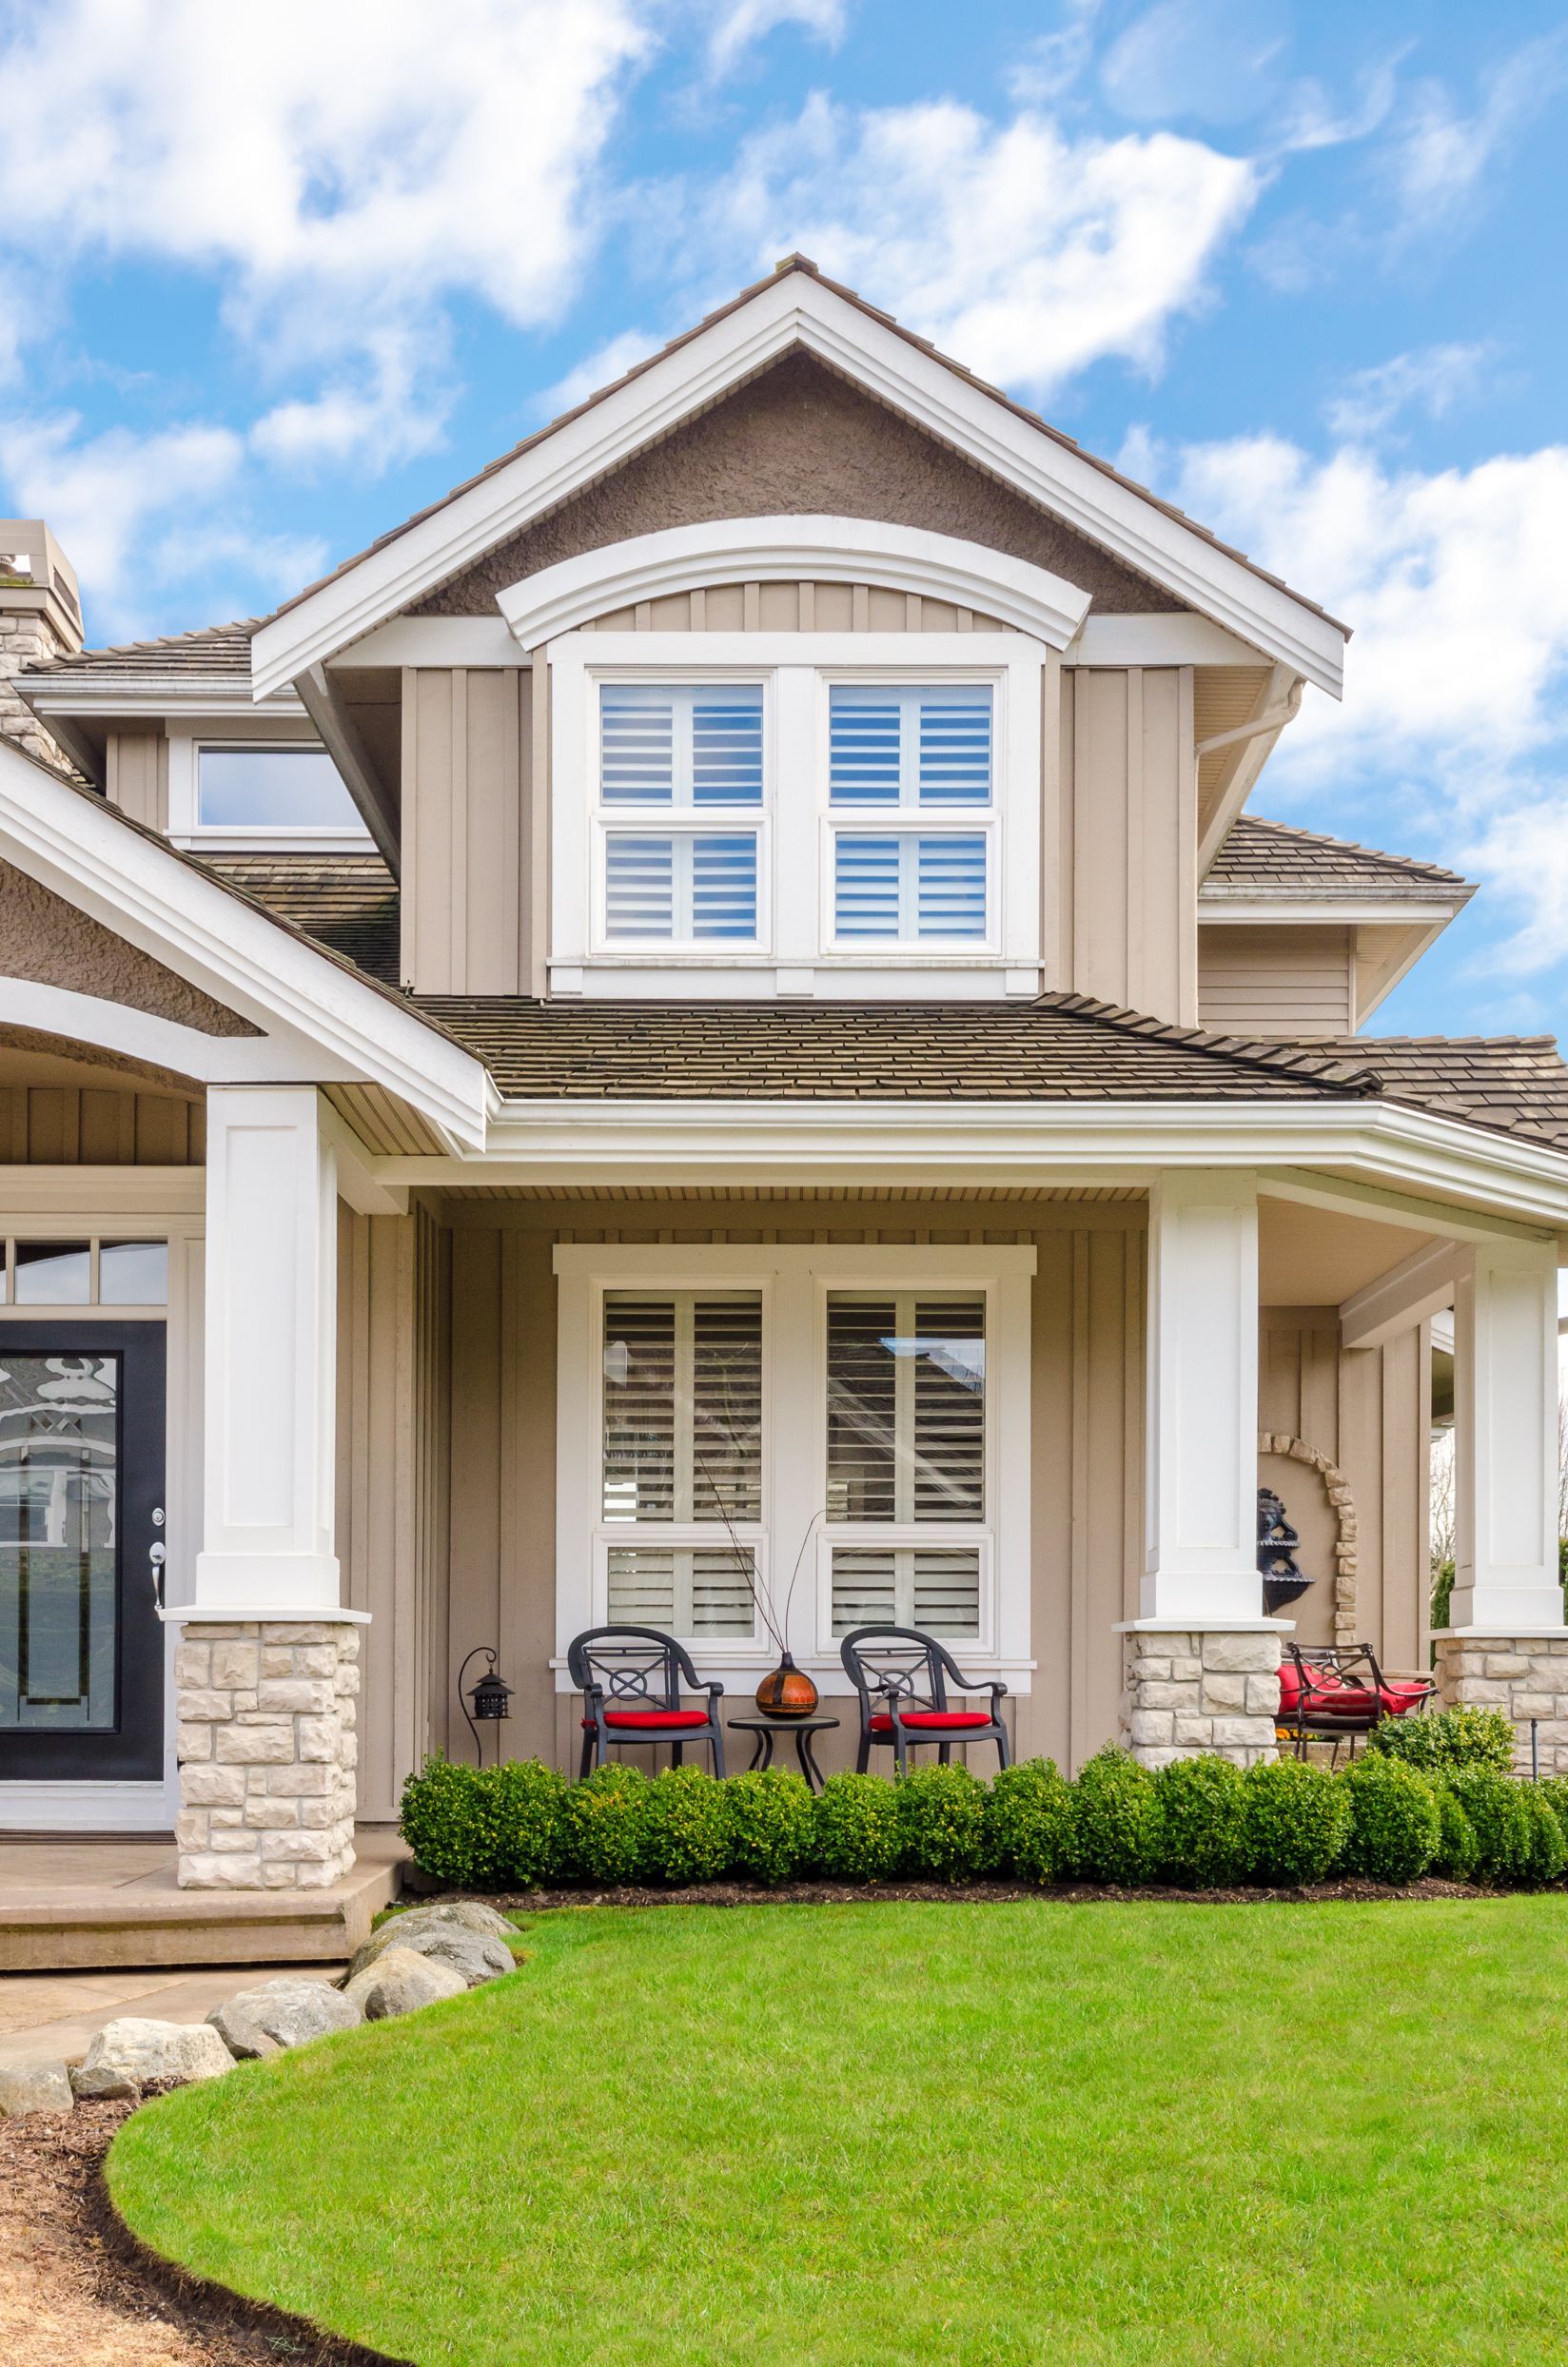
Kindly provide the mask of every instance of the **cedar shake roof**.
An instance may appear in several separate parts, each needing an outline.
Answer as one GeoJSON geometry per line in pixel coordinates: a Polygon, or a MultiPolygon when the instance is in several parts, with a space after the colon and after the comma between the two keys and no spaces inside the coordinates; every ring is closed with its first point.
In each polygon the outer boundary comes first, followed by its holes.
{"type": "Polygon", "coordinates": [[[72,676],[123,677],[128,682],[147,677],[190,676],[194,683],[214,677],[250,680],[250,641],[262,619],[251,618],[139,643],[82,651],[51,662],[30,665],[28,678],[72,676]]]}
{"type": "Polygon", "coordinates": [[[1381,1097],[1437,1115],[1539,1143],[1548,1148],[1568,1151],[1568,1069],[1552,1036],[1527,1038],[1357,1038],[1322,1041],[1295,1047],[1339,1060],[1352,1060],[1377,1079],[1381,1097]]]}
{"type": "Polygon", "coordinates": [[[1357,1047],[1345,1057],[1173,1027],[1077,995],[1055,993],[1025,1005],[974,1003],[779,1005],[763,1002],[657,1003],[419,995],[415,1004],[487,1066],[503,1096],[519,1099],[692,1101],[720,1099],[1194,1102],[1365,1098],[1357,1047]]]}
{"type": "Polygon", "coordinates": [[[381,856],[375,853],[249,852],[201,852],[196,859],[223,884],[241,890],[265,909],[387,986],[397,987],[400,974],[400,914],[398,887],[381,856]]]}
{"type": "Polygon", "coordinates": [[[1435,894],[1470,897],[1474,886],[1445,868],[1415,858],[1392,854],[1259,816],[1243,814],[1234,822],[1204,883],[1200,897],[1233,899],[1312,896],[1430,899],[1435,894]]]}

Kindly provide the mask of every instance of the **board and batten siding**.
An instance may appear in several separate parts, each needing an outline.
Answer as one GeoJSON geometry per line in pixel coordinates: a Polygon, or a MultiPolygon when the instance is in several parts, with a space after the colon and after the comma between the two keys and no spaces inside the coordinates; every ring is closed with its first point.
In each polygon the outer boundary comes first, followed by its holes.
{"type": "Polygon", "coordinates": [[[1059,751],[1059,861],[1054,877],[1048,858],[1045,879],[1047,969],[1071,989],[1176,1024],[1195,1025],[1198,1015],[1196,905],[1196,771],[1193,755],[1193,669],[1066,669],[1060,675],[1059,751]]]}
{"type": "Polygon", "coordinates": [[[1261,1036],[1334,1037],[1353,1034],[1356,1023],[1354,960],[1351,930],[1342,926],[1259,926],[1222,924],[1199,928],[1199,1015],[1202,1026],[1217,1031],[1261,1036]]]}
{"type": "Polygon", "coordinates": [[[512,994],[532,990],[530,930],[524,918],[534,909],[530,876],[533,850],[529,792],[534,753],[532,673],[527,669],[408,668],[402,674],[402,968],[403,983],[419,992],[512,994]]]}
{"type": "Polygon", "coordinates": [[[663,596],[600,615],[582,628],[587,631],[714,632],[994,632],[1013,630],[987,613],[874,584],[781,580],[727,582],[663,596]]]}
{"type": "Polygon", "coordinates": [[[168,741],[161,730],[115,731],[107,735],[105,789],[108,800],[150,829],[166,832],[168,827],[168,741]]]}
{"type": "Polygon", "coordinates": [[[0,1086],[0,1163],[18,1164],[86,1165],[200,1165],[205,1158],[206,1120],[204,1103],[168,1094],[44,1085],[0,1086]]]}

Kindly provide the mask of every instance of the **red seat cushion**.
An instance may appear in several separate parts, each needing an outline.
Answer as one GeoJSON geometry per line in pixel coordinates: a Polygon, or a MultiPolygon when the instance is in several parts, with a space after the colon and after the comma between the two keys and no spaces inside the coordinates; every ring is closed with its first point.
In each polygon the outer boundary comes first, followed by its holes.
{"type": "MultiPolygon", "coordinates": [[[[901,1713],[901,1722],[906,1728],[938,1731],[970,1731],[990,1727],[993,1721],[988,1712],[970,1712],[910,1711],[901,1713]]],[[[892,1717],[887,1713],[877,1713],[870,1719],[871,1731],[877,1733],[892,1733],[892,1717]]]]}
{"type": "MultiPolygon", "coordinates": [[[[607,1711],[603,1713],[605,1727],[654,1731],[674,1731],[706,1727],[709,1723],[708,1712],[699,1711],[607,1711]]],[[[592,1726],[592,1719],[583,1719],[584,1726],[592,1726]]]]}
{"type": "Polygon", "coordinates": [[[1418,1680],[1385,1680],[1382,1689],[1382,1701],[1385,1712],[1392,1716],[1408,1715],[1418,1711],[1422,1703],[1433,1697],[1436,1687],[1418,1680]]]}

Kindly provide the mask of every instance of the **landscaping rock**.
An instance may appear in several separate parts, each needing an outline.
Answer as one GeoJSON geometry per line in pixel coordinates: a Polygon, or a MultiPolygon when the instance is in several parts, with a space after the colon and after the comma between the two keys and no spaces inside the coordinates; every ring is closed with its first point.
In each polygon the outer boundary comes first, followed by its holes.
{"type": "Polygon", "coordinates": [[[400,1913],[379,1927],[376,1937],[433,1926],[453,1926],[488,1937],[506,1939],[516,1934],[516,1926],[500,1911],[480,1901],[462,1899],[427,1904],[400,1913]]]}
{"type": "Polygon", "coordinates": [[[301,1976],[284,1976],[236,1993],[208,2014],[207,2021],[236,2059],[260,2059],[336,2031],[355,2026],[364,2018],[357,2003],[329,1984],[301,1976]]]}
{"type": "Polygon", "coordinates": [[[40,2061],[0,2064],[0,2118],[19,2117],[32,2113],[55,2113],[71,2111],[74,2102],[69,2070],[64,2061],[40,2061]]]}
{"type": "Polygon", "coordinates": [[[387,1947],[373,1963],[348,1981],[342,1994],[358,2007],[367,2022],[397,2017],[446,1997],[464,1993],[469,1984],[464,1972],[449,1962],[400,1946],[387,1947]]]}
{"type": "Polygon", "coordinates": [[[412,1931],[405,1929],[411,1918],[401,1918],[371,1936],[353,1960],[344,1988],[395,1946],[447,1964],[460,1971],[470,1988],[516,1969],[511,1953],[501,1941],[448,1923],[421,1923],[412,1931]]]}
{"type": "Polygon", "coordinates": [[[232,2067],[233,2059],[219,2033],[207,2024],[180,2025],[135,2017],[124,2017],[110,2022],[92,2039],[84,2062],[70,2071],[70,2085],[78,2099],[136,2098],[149,2085],[191,2082],[222,2075],[232,2067]]]}

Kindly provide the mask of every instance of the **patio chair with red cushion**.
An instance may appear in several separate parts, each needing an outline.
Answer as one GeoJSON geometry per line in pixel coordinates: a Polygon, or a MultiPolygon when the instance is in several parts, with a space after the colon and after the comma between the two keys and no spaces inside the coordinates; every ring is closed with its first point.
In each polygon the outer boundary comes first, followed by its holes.
{"type": "Polygon", "coordinates": [[[1331,1738],[1335,1759],[1342,1740],[1354,1756],[1356,1737],[1366,1735],[1385,1718],[1419,1714],[1437,1692],[1436,1683],[1427,1678],[1388,1676],[1382,1671],[1371,1647],[1301,1647],[1289,1642],[1284,1648],[1280,1672],[1281,1697],[1278,1723],[1283,1736],[1295,1744],[1298,1758],[1305,1756],[1309,1737],[1331,1738]]]}
{"type": "Polygon", "coordinates": [[[872,1747],[892,1747],[898,1773],[907,1771],[909,1746],[936,1743],[940,1763],[950,1764],[953,1744],[994,1743],[1002,1769],[1009,1764],[1009,1742],[999,1705],[1009,1689],[999,1681],[977,1682],[967,1679],[945,1646],[924,1632],[893,1626],[859,1628],[842,1639],[841,1657],[859,1697],[861,1720],[857,1770],[867,1772],[872,1747]],[[946,1687],[949,1679],[959,1696],[990,1693],[990,1707],[983,1711],[951,1707],[946,1687]]]}
{"type": "Polygon", "coordinates": [[[724,1688],[718,1681],[700,1681],[689,1654],[675,1638],[659,1631],[636,1627],[608,1626],[582,1632],[570,1644],[567,1656],[571,1680],[583,1696],[581,1777],[605,1762],[608,1747],[670,1745],[672,1765],[681,1766],[686,1745],[706,1746],[712,1752],[714,1775],[724,1776],[723,1736],[718,1709],[724,1688]],[[706,1709],[686,1709],[680,1704],[683,1691],[689,1695],[707,1695],[706,1709]]]}

